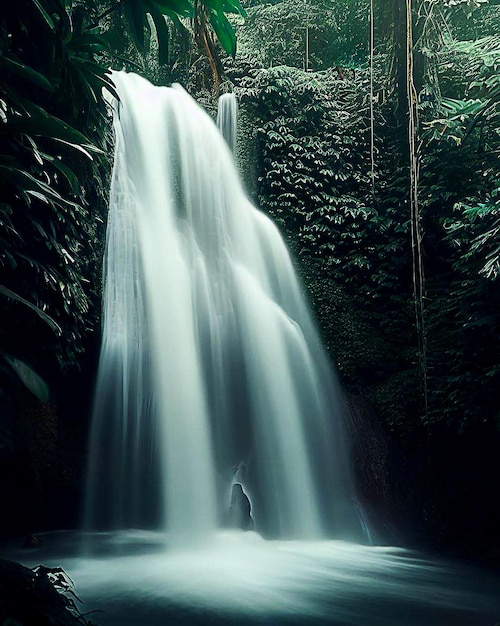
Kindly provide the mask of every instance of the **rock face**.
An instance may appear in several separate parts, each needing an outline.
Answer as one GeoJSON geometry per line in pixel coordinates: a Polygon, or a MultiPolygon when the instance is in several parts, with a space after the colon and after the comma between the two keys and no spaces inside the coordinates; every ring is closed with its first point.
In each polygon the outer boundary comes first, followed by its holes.
{"type": "Polygon", "coordinates": [[[85,408],[79,406],[74,396],[72,402],[74,410],[70,409],[67,401],[60,397],[57,402],[40,402],[7,367],[0,367],[0,492],[3,498],[0,525],[0,536],[26,536],[42,529],[78,527],[79,523],[79,513],[85,463],[85,451],[87,438],[85,408]],[[71,420],[67,413],[73,413],[71,420]]]}
{"type": "Polygon", "coordinates": [[[251,504],[249,499],[242,487],[241,483],[235,483],[232,488],[230,511],[229,512],[229,525],[233,528],[241,529],[246,531],[254,529],[254,521],[251,514],[251,504]]]}
{"type": "Polygon", "coordinates": [[[34,519],[38,520],[43,498],[42,474],[50,467],[50,457],[54,453],[56,441],[55,430],[56,419],[53,407],[47,403],[41,403],[16,379],[15,375],[9,375],[2,371],[4,384],[1,391],[2,399],[2,428],[0,444],[0,488],[7,504],[3,509],[2,522],[2,530],[12,533],[19,532],[24,533],[28,531],[34,519]]]}

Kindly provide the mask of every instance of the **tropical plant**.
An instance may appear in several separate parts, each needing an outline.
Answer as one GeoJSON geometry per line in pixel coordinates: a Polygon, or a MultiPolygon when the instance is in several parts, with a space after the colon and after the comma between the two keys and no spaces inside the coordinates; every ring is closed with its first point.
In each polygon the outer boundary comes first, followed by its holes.
{"type": "Polygon", "coordinates": [[[254,67],[270,67],[278,65],[286,65],[308,70],[321,70],[331,67],[337,67],[342,71],[346,68],[358,67],[366,63],[368,47],[366,12],[368,4],[366,0],[358,0],[354,3],[343,0],[332,1],[304,0],[297,2],[290,0],[283,0],[276,3],[262,3],[249,9],[247,18],[244,24],[237,29],[241,53],[251,59],[254,67]]]}
{"type": "Polygon", "coordinates": [[[92,218],[89,212],[89,200],[98,197],[103,187],[87,192],[83,182],[101,178],[99,156],[105,143],[98,131],[102,128],[103,108],[97,106],[102,85],[109,85],[105,70],[92,60],[93,45],[101,45],[84,31],[76,10],[73,20],[62,4],[55,2],[30,2],[11,5],[2,13],[0,72],[2,120],[0,126],[2,145],[0,157],[0,175],[4,192],[0,209],[2,280],[2,297],[7,315],[2,331],[1,348],[10,354],[32,360],[38,342],[52,344],[50,330],[59,335],[64,331],[67,344],[58,343],[57,356],[61,362],[74,363],[86,328],[96,316],[88,316],[93,292],[88,289],[87,264],[95,260],[95,241],[99,223],[98,215],[92,218]],[[33,38],[34,31],[42,35],[33,38]],[[47,332],[42,321],[47,323],[47,332]]]}
{"type": "Polygon", "coordinates": [[[42,566],[29,569],[19,564],[10,561],[0,560],[0,618],[3,625],[50,626],[91,626],[95,623],[91,621],[80,610],[81,601],[76,595],[73,583],[61,568],[49,568],[42,566]]]}
{"type": "Polygon", "coordinates": [[[99,273],[90,268],[98,267],[102,247],[107,183],[110,167],[107,157],[107,131],[109,124],[101,92],[104,87],[114,93],[107,67],[138,62],[155,39],[160,63],[166,63],[173,27],[186,33],[190,20],[198,23],[198,35],[206,42],[206,52],[216,57],[215,40],[230,54],[235,54],[236,38],[226,16],[228,12],[245,14],[239,1],[143,0],[68,2],[61,0],[25,0],[3,7],[0,16],[0,179],[4,192],[0,208],[0,296],[6,315],[0,338],[0,352],[36,366],[56,355],[60,366],[75,367],[89,331],[96,329],[99,316],[99,273]]]}
{"type": "Polygon", "coordinates": [[[383,162],[377,173],[377,196],[373,195],[370,158],[369,91],[368,72],[360,70],[346,78],[341,77],[335,67],[323,72],[306,72],[296,68],[282,66],[266,69],[252,70],[240,77],[237,68],[231,70],[243,114],[255,124],[255,139],[258,165],[256,191],[258,204],[272,215],[281,228],[299,261],[298,266],[313,300],[327,344],[336,358],[345,385],[351,390],[371,394],[374,404],[384,400],[385,417],[389,422],[399,420],[406,414],[401,408],[404,399],[395,386],[389,395],[386,382],[392,374],[408,372],[414,387],[415,348],[407,343],[408,324],[411,319],[411,305],[408,279],[410,258],[408,242],[408,222],[401,219],[406,182],[405,174],[397,164],[397,144],[387,142],[383,162]],[[387,411],[388,397],[393,401],[393,408],[387,411]]]}
{"type": "MultiPolygon", "coordinates": [[[[469,3],[422,2],[413,3],[413,78],[410,86],[416,93],[413,135],[418,175],[412,186],[420,207],[415,223],[423,230],[423,244],[418,259],[425,264],[426,281],[422,283],[420,323],[429,363],[420,362],[429,383],[429,412],[425,418],[415,375],[419,351],[412,314],[412,247],[410,241],[410,164],[406,112],[408,94],[404,23],[394,22],[394,8],[375,2],[375,58],[371,76],[361,68],[353,72],[307,72],[291,67],[259,67],[271,63],[265,37],[258,29],[240,37],[243,58],[230,68],[246,122],[255,124],[255,132],[244,129],[248,140],[256,141],[256,194],[260,205],[276,218],[305,266],[313,264],[314,272],[306,271],[306,281],[321,312],[321,320],[348,384],[369,393],[387,423],[405,431],[422,418],[430,424],[442,420],[459,425],[466,419],[476,423],[482,411],[491,411],[491,398],[475,408],[465,401],[464,378],[438,376],[449,362],[457,372],[472,366],[471,343],[460,341],[467,315],[457,315],[460,293],[471,307],[475,284],[482,312],[487,310],[485,279],[476,278],[479,271],[493,279],[498,268],[498,182],[497,52],[496,35],[468,41],[455,38],[459,15],[484,11],[469,3]],[[339,322],[351,328],[353,317],[362,328],[372,328],[372,336],[364,332],[366,355],[382,340],[386,362],[364,368],[368,360],[352,333],[357,356],[350,354],[342,331],[335,332],[327,311],[339,311],[320,286],[328,284],[332,299],[348,297],[350,314],[339,322]],[[460,403],[446,406],[442,402],[455,384],[460,403]],[[261,52],[253,64],[244,46],[261,52]],[[450,322],[446,317],[450,305],[456,313],[450,322]],[[383,74],[390,65],[391,81],[383,74]],[[397,30],[390,31],[391,19],[397,30]]],[[[286,31],[286,25],[273,23],[273,12],[278,16],[280,4],[249,9],[249,21],[265,12],[269,23],[266,33],[286,31]]],[[[495,379],[496,363],[488,357],[483,375],[495,379]]],[[[475,329],[480,346],[493,340],[475,329]]],[[[300,55],[287,62],[300,67],[300,55]]]]}

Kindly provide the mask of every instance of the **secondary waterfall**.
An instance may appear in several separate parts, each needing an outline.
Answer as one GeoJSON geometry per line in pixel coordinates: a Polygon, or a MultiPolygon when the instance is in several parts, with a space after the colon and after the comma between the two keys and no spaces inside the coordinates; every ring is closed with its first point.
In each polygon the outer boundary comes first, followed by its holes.
{"type": "Polygon", "coordinates": [[[343,400],[303,296],[287,249],[275,225],[248,201],[235,170],[231,151],[212,120],[181,87],[156,87],[135,74],[112,73],[120,101],[113,100],[115,148],[104,267],[103,333],[91,438],[85,528],[164,528],[170,537],[197,538],[227,524],[232,485],[238,482],[251,501],[256,530],[266,536],[287,538],[354,537],[361,535],[344,432],[343,400]]]}
{"type": "Polygon", "coordinates": [[[235,154],[236,142],[237,118],[237,100],[234,93],[227,93],[221,95],[218,102],[217,125],[222,135],[231,149],[235,154]]]}

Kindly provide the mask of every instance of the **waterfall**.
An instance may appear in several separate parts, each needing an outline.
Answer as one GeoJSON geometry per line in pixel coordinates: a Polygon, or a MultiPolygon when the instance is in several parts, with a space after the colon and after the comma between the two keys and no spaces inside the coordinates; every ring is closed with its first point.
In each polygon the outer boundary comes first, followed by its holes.
{"type": "Polygon", "coordinates": [[[234,93],[227,93],[220,96],[218,103],[217,123],[217,127],[231,149],[235,154],[236,144],[237,114],[237,101],[234,93]]]}
{"type": "Polygon", "coordinates": [[[115,148],[104,265],[103,332],[91,436],[85,520],[86,529],[161,528],[172,538],[191,538],[207,535],[228,523],[228,495],[236,482],[250,502],[256,530],[264,536],[286,538],[359,537],[361,533],[344,431],[344,401],[317,333],[285,245],[273,222],[249,202],[241,186],[228,145],[234,144],[235,98],[223,97],[234,113],[219,115],[221,128],[233,127],[225,142],[209,115],[180,87],[156,87],[137,75],[117,71],[112,77],[120,100],[113,100],[115,148]]]}

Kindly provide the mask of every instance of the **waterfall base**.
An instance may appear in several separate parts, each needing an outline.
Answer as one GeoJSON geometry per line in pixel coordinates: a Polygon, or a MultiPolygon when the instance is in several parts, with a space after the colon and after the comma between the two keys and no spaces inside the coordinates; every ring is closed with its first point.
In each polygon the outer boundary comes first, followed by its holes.
{"type": "MultiPolygon", "coordinates": [[[[175,550],[166,545],[164,534],[142,531],[94,534],[94,543],[99,545],[100,558],[85,558],[78,556],[82,538],[80,534],[68,533],[43,535],[42,548],[33,553],[33,562],[62,566],[76,584],[77,593],[85,602],[81,612],[103,611],[90,616],[101,626],[132,626],[228,624],[318,625],[345,626],[426,626],[494,624],[500,613],[500,603],[497,592],[499,581],[479,570],[428,559],[400,548],[363,546],[340,541],[266,541],[254,532],[227,531],[215,534],[202,545],[186,550],[175,550]]],[[[27,553],[18,551],[8,557],[26,561],[27,553]]]]}

